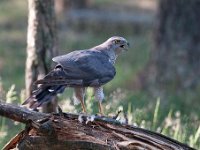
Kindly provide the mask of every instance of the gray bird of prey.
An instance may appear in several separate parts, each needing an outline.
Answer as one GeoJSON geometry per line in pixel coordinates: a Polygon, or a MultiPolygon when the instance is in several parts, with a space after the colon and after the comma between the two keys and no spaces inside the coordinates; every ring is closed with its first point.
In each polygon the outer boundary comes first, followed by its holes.
{"type": "Polygon", "coordinates": [[[129,46],[128,42],[124,37],[115,36],[110,38],[103,43],[99,45],[89,49],[83,50],[77,50],[64,55],[58,56],[53,58],[52,60],[57,63],[54,69],[50,72],[42,79],[35,82],[35,83],[40,85],[37,90],[33,91],[32,95],[22,104],[24,105],[29,103],[29,108],[35,109],[40,106],[44,103],[48,102],[56,95],[63,92],[66,87],[70,87],[74,88],[75,103],[79,102],[82,106],[83,112],[87,112],[84,103],[85,89],[88,87],[92,87],[94,90],[94,96],[98,101],[100,114],[103,114],[102,106],[102,102],[104,98],[103,88],[102,86],[110,81],[115,77],[116,71],[114,66],[116,59],[121,52],[128,50],[129,46]]]}

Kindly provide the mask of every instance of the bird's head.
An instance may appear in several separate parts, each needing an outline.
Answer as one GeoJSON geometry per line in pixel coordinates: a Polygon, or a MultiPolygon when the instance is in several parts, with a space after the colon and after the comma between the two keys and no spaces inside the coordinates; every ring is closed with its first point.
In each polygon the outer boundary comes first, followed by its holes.
{"type": "Polygon", "coordinates": [[[122,52],[127,51],[129,47],[130,46],[128,41],[124,38],[119,36],[114,36],[110,38],[105,42],[106,44],[106,46],[107,44],[109,48],[114,50],[114,52],[118,55],[122,52]]]}

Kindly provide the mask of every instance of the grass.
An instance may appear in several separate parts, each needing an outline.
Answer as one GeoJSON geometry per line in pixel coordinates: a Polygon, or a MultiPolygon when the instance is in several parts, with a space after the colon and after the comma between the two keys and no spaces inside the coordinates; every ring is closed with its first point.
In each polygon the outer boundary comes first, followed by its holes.
{"type": "MultiPolygon", "coordinates": [[[[199,102],[198,95],[190,95],[190,93],[183,93],[180,95],[170,94],[166,99],[158,98],[158,99],[150,97],[145,91],[138,91],[131,88],[134,80],[138,73],[142,70],[149,60],[150,51],[152,48],[152,40],[151,31],[145,31],[141,33],[128,32],[124,30],[115,31],[97,32],[92,31],[91,28],[81,31],[68,28],[68,29],[58,29],[59,43],[59,53],[62,54],[77,49],[84,49],[89,48],[102,42],[109,37],[113,35],[122,35],[126,37],[131,44],[131,48],[127,53],[120,56],[116,63],[117,75],[114,80],[105,86],[105,92],[106,98],[103,104],[107,115],[114,115],[118,109],[123,109],[126,113],[127,111],[129,123],[145,128],[156,131],[178,140],[198,149],[200,149],[200,131],[199,102]],[[189,109],[190,105],[193,109],[189,109]]],[[[24,71],[26,55],[26,41],[27,19],[27,1],[15,0],[2,0],[0,3],[0,79],[0,98],[4,98],[8,102],[17,103],[21,104],[24,99],[23,93],[24,85],[24,71]]],[[[0,117],[0,149],[13,136],[25,127],[21,124],[15,123],[7,119],[0,117]]],[[[64,111],[75,112],[81,112],[81,106],[73,106],[71,100],[72,94],[72,90],[67,90],[64,94],[60,96],[61,101],[59,102],[64,111]]],[[[91,113],[97,113],[98,111],[97,103],[92,95],[92,90],[88,89],[86,100],[87,110],[91,113]]],[[[95,2],[103,6],[103,2],[99,0],[95,2]]],[[[109,0],[108,5],[113,1],[109,0]]],[[[121,1],[117,0],[117,4],[121,1]]],[[[119,117],[123,119],[123,115],[119,117]]]]}

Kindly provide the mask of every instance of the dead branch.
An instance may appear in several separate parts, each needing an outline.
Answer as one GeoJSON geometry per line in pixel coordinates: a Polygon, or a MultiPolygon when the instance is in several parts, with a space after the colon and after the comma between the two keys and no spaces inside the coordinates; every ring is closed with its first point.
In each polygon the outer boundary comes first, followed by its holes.
{"type": "MultiPolygon", "coordinates": [[[[63,113],[61,116],[61,112],[57,114],[46,114],[32,111],[22,107],[6,103],[0,102],[0,115],[26,124],[26,129],[19,134],[21,136],[16,136],[11,143],[18,143],[18,148],[21,149],[55,149],[67,149],[65,150],[86,149],[105,150],[109,149],[118,150],[123,149],[127,150],[134,149],[163,150],[188,150],[193,149],[188,146],[170,138],[160,134],[148,130],[122,123],[112,118],[97,116],[93,115],[79,114],[63,113]]],[[[6,149],[10,149],[7,146],[6,149]]]]}
{"type": "Polygon", "coordinates": [[[48,114],[32,111],[29,110],[25,108],[18,106],[10,104],[5,103],[2,101],[0,101],[0,115],[6,117],[15,121],[17,121],[22,123],[26,123],[30,120],[39,120],[37,119],[43,118],[49,116],[48,114]]]}

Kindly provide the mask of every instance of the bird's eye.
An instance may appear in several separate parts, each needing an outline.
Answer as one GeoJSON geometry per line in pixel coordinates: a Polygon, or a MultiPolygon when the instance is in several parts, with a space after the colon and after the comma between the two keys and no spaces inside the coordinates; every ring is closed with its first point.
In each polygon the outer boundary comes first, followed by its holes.
{"type": "Polygon", "coordinates": [[[120,40],[114,40],[115,45],[116,44],[119,44],[120,42],[120,40]]]}

